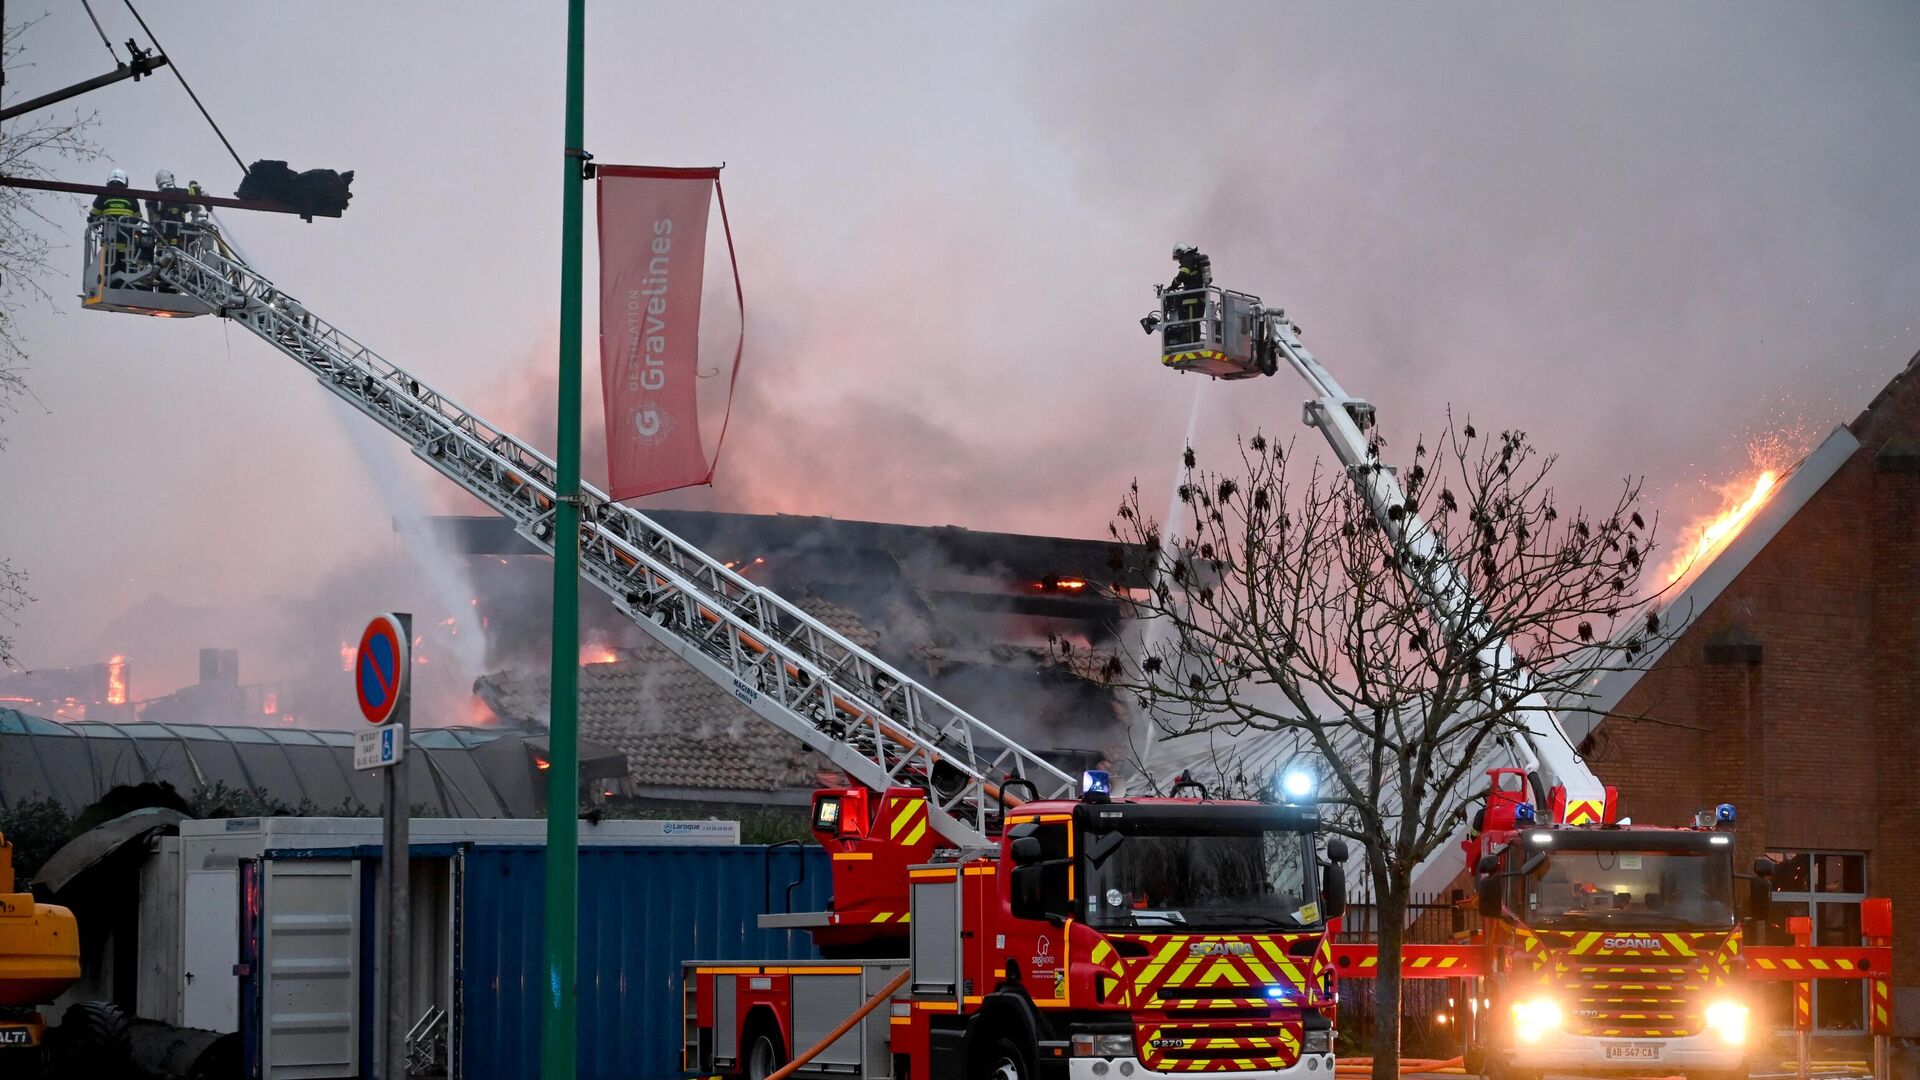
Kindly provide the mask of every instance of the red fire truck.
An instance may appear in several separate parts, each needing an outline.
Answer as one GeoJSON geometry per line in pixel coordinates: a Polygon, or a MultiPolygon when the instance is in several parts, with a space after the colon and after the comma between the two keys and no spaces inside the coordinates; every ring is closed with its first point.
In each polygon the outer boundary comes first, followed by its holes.
{"type": "Polygon", "coordinates": [[[770,965],[699,962],[687,966],[686,1069],[764,1080],[799,1051],[828,1042],[796,1075],[884,1080],[1025,1080],[1030,1077],[1117,1080],[1151,1072],[1200,1072],[1266,1078],[1332,1076],[1334,981],[1326,925],[1343,907],[1345,844],[1335,837],[1318,846],[1319,814],[1312,805],[1213,800],[1196,784],[1181,785],[1173,798],[1112,798],[1105,772],[1089,772],[1078,800],[1032,800],[1004,808],[995,844],[978,849],[942,848],[926,826],[927,791],[901,786],[879,794],[856,788],[817,792],[813,804],[813,832],[833,855],[834,911],[761,920],[765,926],[809,926],[828,960],[770,965]],[[841,1022],[891,985],[886,1005],[844,1027],[841,1022]]]}
{"type": "Polygon", "coordinates": [[[1537,822],[1521,769],[1495,769],[1479,834],[1463,844],[1476,877],[1490,960],[1486,1020],[1469,1055],[1495,1077],[1538,1077],[1543,1071],[1636,1074],[1655,1069],[1696,1078],[1747,1075],[1751,1002],[1743,973],[1741,915],[1755,922],[1766,918],[1772,863],[1759,859],[1743,904],[1736,896],[1732,851],[1735,808],[1725,803],[1684,829],[1615,824],[1610,787],[1602,822],[1574,825],[1555,815],[1537,822]]]}
{"type": "MultiPolygon", "coordinates": [[[[1406,949],[1402,977],[1472,975],[1483,982],[1466,1059],[1467,1071],[1530,1080],[1547,1071],[1604,1075],[1684,1072],[1693,1077],[1746,1077],[1753,986],[1758,980],[1812,977],[1869,978],[1876,1000],[1886,997],[1891,953],[1884,943],[1868,948],[1748,948],[1753,965],[1742,961],[1742,914],[1750,924],[1766,918],[1772,863],[1759,858],[1751,875],[1736,875],[1732,864],[1734,807],[1724,804],[1682,829],[1631,825],[1617,816],[1615,792],[1592,772],[1507,643],[1486,630],[1465,636],[1482,641],[1482,659],[1493,669],[1512,672],[1521,705],[1499,740],[1513,767],[1492,767],[1476,827],[1463,843],[1486,930],[1482,947],[1412,946],[1406,949]],[[1735,899],[1735,877],[1749,878],[1744,905],[1735,899]]],[[[1242,379],[1290,368],[1314,389],[1303,420],[1322,432],[1380,522],[1408,551],[1403,566],[1441,618],[1466,627],[1481,619],[1480,603],[1407,499],[1393,470],[1379,467],[1373,405],[1348,393],[1301,343],[1298,326],[1257,297],[1208,285],[1162,295],[1162,307],[1142,325],[1161,329],[1163,365],[1225,379],[1242,379]]],[[[1343,971],[1370,975],[1370,946],[1336,947],[1343,971]]],[[[1891,940],[1891,908],[1879,905],[1878,935],[1891,940]]],[[[1891,1024],[1876,1010],[1873,1031],[1883,1037],[1891,1024]]],[[[1432,861],[1451,858],[1444,847],[1432,861]]]]}

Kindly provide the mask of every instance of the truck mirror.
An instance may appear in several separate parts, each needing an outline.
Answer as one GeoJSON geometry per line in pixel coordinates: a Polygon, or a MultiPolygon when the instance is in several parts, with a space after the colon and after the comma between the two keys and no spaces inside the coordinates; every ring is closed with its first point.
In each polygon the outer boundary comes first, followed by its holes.
{"type": "Polygon", "coordinates": [[[1477,876],[1483,877],[1497,873],[1499,869],[1499,856],[1490,854],[1481,856],[1476,867],[1477,876]]]}
{"type": "Polygon", "coordinates": [[[1031,867],[1040,862],[1044,856],[1042,841],[1037,836],[1021,836],[1011,841],[1010,854],[1015,865],[1022,868],[1031,867]]]}
{"type": "MultiPolygon", "coordinates": [[[[1011,873],[1010,906],[1014,918],[1034,920],[1045,919],[1047,914],[1043,889],[1044,869],[1037,865],[1017,865],[1011,873]]],[[[1037,846],[1039,841],[1028,839],[1037,846]]]]}
{"type": "Polygon", "coordinates": [[[1755,858],[1752,868],[1754,875],[1762,879],[1772,879],[1778,867],[1772,859],[1765,856],[1755,858]]]}
{"type": "MultiPolygon", "coordinates": [[[[1324,869],[1319,908],[1322,922],[1340,917],[1344,911],[1346,888],[1346,879],[1343,864],[1345,855],[1343,850],[1342,857],[1324,869]]],[[[1340,843],[1337,839],[1331,843],[1340,843]]]]}
{"type": "Polygon", "coordinates": [[[1349,848],[1344,839],[1339,837],[1332,837],[1327,840],[1326,849],[1328,860],[1336,865],[1345,864],[1349,858],[1349,848]]]}
{"type": "Polygon", "coordinates": [[[1502,914],[1501,891],[1503,878],[1490,874],[1481,876],[1476,885],[1479,913],[1483,919],[1489,920],[1498,919],[1502,914]]]}
{"type": "Polygon", "coordinates": [[[1534,852],[1523,864],[1518,872],[1519,876],[1529,876],[1546,863],[1548,856],[1546,852],[1534,852]]]}
{"type": "Polygon", "coordinates": [[[1763,876],[1750,880],[1746,915],[1748,919],[1764,922],[1768,921],[1771,915],[1772,891],[1770,882],[1763,876]]]}

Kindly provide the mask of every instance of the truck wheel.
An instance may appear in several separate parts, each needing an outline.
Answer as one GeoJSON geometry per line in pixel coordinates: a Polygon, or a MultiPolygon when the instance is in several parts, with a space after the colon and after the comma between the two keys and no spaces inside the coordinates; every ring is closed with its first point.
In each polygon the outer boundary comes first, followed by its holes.
{"type": "Polygon", "coordinates": [[[754,1024],[743,1041],[744,1047],[739,1074],[746,1080],[765,1080],[785,1065],[788,1060],[779,1034],[772,1025],[762,1020],[754,1024]]]}
{"type": "Polygon", "coordinates": [[[973,1064],[971,1080],[1035,1080],[1035,1073],[1028,1053],[1019,1041],[1008,1035],[998,1035],[982,1040],[979,1054],[973,1064]]]}
{"type": "Polygon", "coordinates": [[[130,1035],[125,1015],[116,1007],[106,1002],[78,1002],[68,1008],[54,1034],[51,1057],[60,1076],[118,1076],[130,1071],[131,1059],[130,1035]]]}

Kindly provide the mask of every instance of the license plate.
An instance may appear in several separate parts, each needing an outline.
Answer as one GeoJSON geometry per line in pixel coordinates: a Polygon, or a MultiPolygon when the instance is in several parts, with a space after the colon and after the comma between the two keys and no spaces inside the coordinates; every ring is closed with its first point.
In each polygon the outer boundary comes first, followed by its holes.
{"type": "Polygon", "coordinates": [[[1661,1055],[1661,1047],[1657,1044],[1606,1044],[1603,1051],[1605,1059],[1612,1061],[1658,1061],[1661,1055]]]}
{"type": "Polygon", "coordinates": [[[11,1028],[9,1029],[0,1029],[0,1046],[27,1046],[32,1045],[32,1032],[25,1028],[11,1028]]]}

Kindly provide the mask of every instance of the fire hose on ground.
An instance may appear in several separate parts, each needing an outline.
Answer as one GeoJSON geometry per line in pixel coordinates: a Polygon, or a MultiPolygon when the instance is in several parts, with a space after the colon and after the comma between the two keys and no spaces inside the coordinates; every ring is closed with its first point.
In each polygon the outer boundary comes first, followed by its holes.
{"type": "Polygon", "coordinates": [[[911,968],[904,968],[884,987],[873,995],[859,1008],[817,1043],[771,1074],[768,1080],[784,1080],[834,1043],[906,983],[911,973],[911,968]]]}

